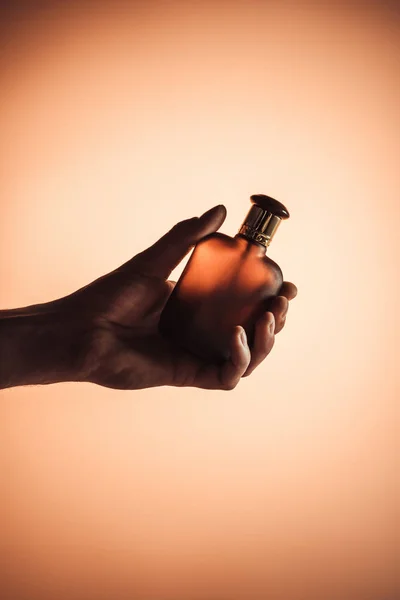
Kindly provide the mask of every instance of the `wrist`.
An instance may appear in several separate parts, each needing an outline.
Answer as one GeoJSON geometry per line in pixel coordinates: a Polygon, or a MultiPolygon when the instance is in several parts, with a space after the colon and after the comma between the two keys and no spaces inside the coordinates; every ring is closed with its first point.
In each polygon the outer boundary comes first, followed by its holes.
{"type": "Polygon", "coordinates": [[[69,381],[82,381],[84,377],[85,350],[90,332],[90,328],[82,319],[78,312],[72,311],[67,302],[62,299],[53,302],[9,311],[0,311],[0,388],[5,388],[23,385],[46,384],[69,381]]]}

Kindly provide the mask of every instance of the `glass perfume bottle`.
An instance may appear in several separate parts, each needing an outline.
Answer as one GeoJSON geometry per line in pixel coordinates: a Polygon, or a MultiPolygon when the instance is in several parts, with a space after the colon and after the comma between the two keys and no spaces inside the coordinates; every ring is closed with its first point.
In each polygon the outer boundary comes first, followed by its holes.
{"type": "Polygon", "coordinates": [[[264,311],[268,309],[268,301],[279,293],[283,280],[282,272],[279,266],[266,255],[266,250],[282,220],[290,217],[287,209],[278,201],[262,194],[251,196],[252,205],[237,235],[233,238],[218,232],[210,234],[197,244],[161,315],[159,327],[162,334],[208,362],[219,363],[228,359],[230,355],[230,343],[235,326],[240,325],[244,327],[250,347],[254,337],[255,323],[264,311]]]}

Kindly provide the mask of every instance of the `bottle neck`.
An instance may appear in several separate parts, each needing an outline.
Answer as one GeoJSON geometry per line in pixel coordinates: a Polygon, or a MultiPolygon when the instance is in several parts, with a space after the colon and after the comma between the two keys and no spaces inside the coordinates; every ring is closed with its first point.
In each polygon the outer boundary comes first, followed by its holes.
{"type": "Polygon", "coordinates": [[[266,248],[270,243],[282,219],[257,205],[253,205],[250,209],[238,233],[249,241],[260,244],[266,248]]]}
{"type": "Polygon", "coordinates": [[[236,240],[239,248],[243,249],[243,251],[252,255],[257,256],[261,257],[266,255],[267,247],[252,239],[250,239],[239,232],[235,236],[235,240],[236,240]]]}

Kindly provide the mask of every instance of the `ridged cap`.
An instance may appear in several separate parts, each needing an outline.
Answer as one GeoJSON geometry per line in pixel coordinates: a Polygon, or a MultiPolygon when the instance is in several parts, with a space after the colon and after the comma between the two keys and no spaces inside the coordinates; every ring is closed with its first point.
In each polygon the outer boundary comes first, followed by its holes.
{"type": "Polygon", "coordinates": [[[273,198],[262,194],[259,194],[249,197],[253,205],[247,215],[238,233],[248,239],[261,244],[266,247],[269,245],[281,221],[289,218],[289,213],[285,206],[273,198]]]}

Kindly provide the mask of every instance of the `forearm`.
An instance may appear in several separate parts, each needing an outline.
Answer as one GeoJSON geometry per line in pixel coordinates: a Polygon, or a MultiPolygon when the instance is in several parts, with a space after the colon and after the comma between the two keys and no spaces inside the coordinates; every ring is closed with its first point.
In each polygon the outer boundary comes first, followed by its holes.
{"type": "Polygon", "coordinates": [[[71,311],[66,309],[62,301],[58,300],[54,302],[13,310],[0,311],[0,389],[23,385],[46,384],[68,381],[81,381],[84,343],[87,337],[87,329],[82,321],[71,311]]]}

